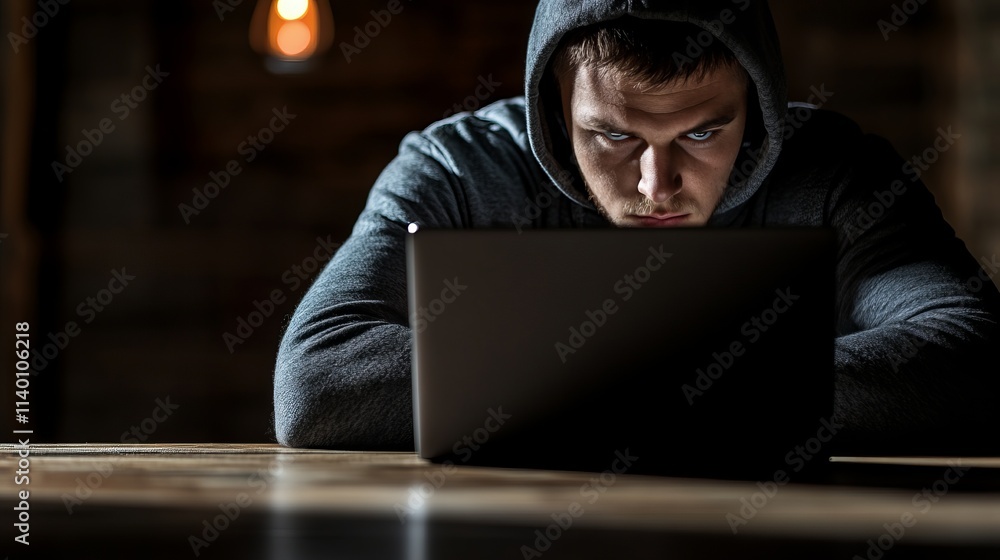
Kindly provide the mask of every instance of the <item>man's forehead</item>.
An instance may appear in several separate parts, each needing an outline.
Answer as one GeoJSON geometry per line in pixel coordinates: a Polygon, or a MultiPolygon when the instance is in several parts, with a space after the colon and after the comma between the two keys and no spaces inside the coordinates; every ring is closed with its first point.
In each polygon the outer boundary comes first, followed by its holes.
{"type": "Polygon", "coordinates": [[[624,118],[626,112],[635,111],[652,114],[670,114],[707,108],[745,95],[745,84],[741,76],[731,68],[727,67],[653,86],[614,72],[603,71],[592,67],[582,66],[573,73],[572,82],[563,85],[571,87],[574,113],[617,113],[624,118]]]}

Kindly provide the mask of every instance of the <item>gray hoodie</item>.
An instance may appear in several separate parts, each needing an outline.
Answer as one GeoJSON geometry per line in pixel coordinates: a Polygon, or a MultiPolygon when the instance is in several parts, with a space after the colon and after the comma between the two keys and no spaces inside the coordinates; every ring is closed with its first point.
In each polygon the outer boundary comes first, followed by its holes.
{"type": "MultiPolygon", "coordinates": [[[[992,412],[999,394],[994,352],[1000,333],[1000,295],[990,278],[997,268],[994,260],[981,267],[945,220],[919,176],[883,138],[865,133],[847,117],[803,103],[789,104],[777,35],[766,2],[755,0],[541,0],[529,43],[524,97],[500,101],[473,113],[458,114],[404,137],[398,155],[378,178],[351,234],[302,299],[287,327],[278,352],[274,383],[274,416],[277,440],[286,446],[352,449],[413,449],[411,386],[411,330],[408,317],[404,239],[409,222],[433,228],[568,228],[611,227],[589,200],[556,116],[561,111],[543,89],[551,56],[567,31],[625,15],[691,22],[705,31],[682,56],[697,55],[697,41],[720,41],[734,52],[754,83],[760,139],[744,147],[722,201],[709,222],[711,227],[832,226],[838,232],[835,422],[842,426],[836,440],[836,453],[971,454],[998,452],[993,432],[1000,424],[1000,413],[992,412]]],[[[828,92],[817,85],[810,103],[822,104],[828,92]]]]}

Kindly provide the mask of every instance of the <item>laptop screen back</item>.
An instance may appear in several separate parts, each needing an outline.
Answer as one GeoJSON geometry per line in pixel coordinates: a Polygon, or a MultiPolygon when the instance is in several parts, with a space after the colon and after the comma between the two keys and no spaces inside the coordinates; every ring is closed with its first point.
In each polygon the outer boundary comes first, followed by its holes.
{"type": "Polygon", "coordinates": [[[805,228],[741,230],[701,228],[669,230],[630,229],[509,231],[505,230],[418,230],[407,241],[416,442],[421,458],[467,464],[578,470],[607,470],[621,452],[637,458],[629,472],[761,478],[780,468],[791,470],[805,459],[787,455],[814,436],[831,417],[833,404],[833,231],[805,228]]]}

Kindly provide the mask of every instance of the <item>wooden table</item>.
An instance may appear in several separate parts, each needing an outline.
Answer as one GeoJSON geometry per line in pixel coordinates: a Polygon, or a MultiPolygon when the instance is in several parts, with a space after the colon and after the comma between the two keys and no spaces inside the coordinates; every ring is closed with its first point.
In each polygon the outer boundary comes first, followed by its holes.
{"type": "Polygon", "coordinates": [[[5,531],[4,554],[20,557],[125,558],[384,558],[388,559],[731,558],[1000,558],[1000,459],[835,459],[841,478],[828,484],[777,483],[630,475],[622,462],[617,473],[526,470],[431,464],[410,453],[347,452],[287,449],[272,445],[32,445],[27,451],[9,444],[0,446],[0,487],[5,505],[0,516],[5,531]],[[15,542],[18,507],[22,490],[28,490],[28,546],[15,542]],[[28,456],[19,468],[19,450],[28,456]]]}

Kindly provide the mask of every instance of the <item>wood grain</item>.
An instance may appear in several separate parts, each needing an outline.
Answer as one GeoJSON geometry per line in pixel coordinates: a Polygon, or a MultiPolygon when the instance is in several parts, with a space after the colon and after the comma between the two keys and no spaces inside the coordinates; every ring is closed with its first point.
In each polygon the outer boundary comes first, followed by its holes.
{"type": "MultiPolygon", "coordinates": [[[[171,445],[87,445],[36,445],[30,447],[30,486],[17,487],[10,476],[0,477],[0,490],[5,496],[29,487],[33,503],[65,504],[67,495],[80,497],[75,509],[102,506],[117,507],[208,508],[247,499],[255,509],[392,518],[401,510],[408,516],[493,524],[546,527],[556,515],[577,507],[576,525],[604,529],[693,531],[732,536],[728,514],[739,516],[741,506],[752,500],[761,505],[747,522],[737,526],[740,534],[861,539],[879,536],[885,523],[892,523],[909,511],[919,522],[906,533],[909,542],[979,542],[1000,544],[1000,492],[959,492],[965,475],[946,475],[952,458],[909,458],[910,467],[926,469],[912,488],[803,484],[771,485],[769,481],[753,482],[598,473],[435,465],[411,453],[358,452],[290,449],[272,445],[175,444],[171,445]],[[924,512],[914,499],[923,488],[934,488],[947,490],[924,512]],[[777,491],[765,499],[764,487],[777,491]]],[[[16,446],[4,445],[0,447],[0,472],[13,473],[17,468],[16,446]]],[[[972,470],[998,474],[999,459],[963,459],[972,470]]],[[[899,458],[840,458],[841,462],[891,465],[907,461],[899,458]]]]}

